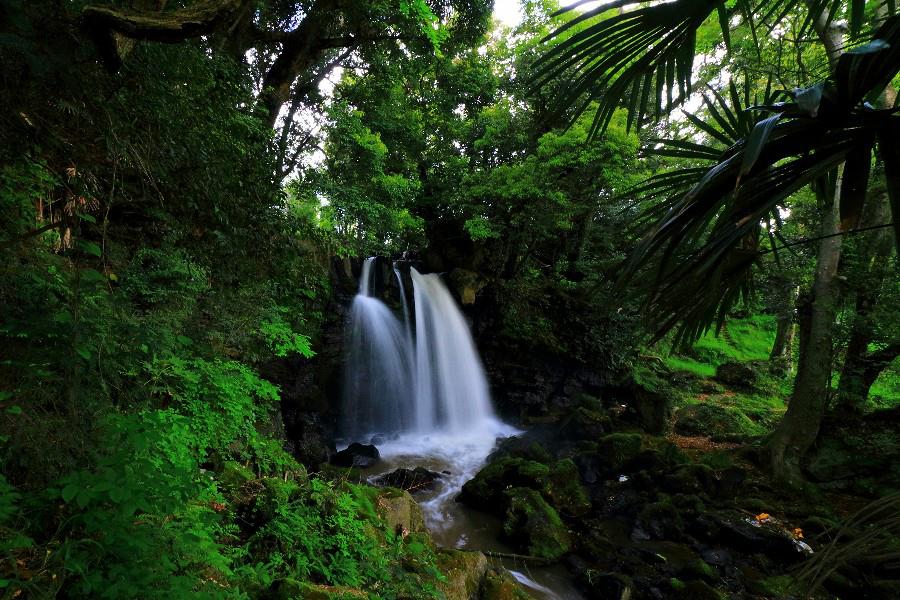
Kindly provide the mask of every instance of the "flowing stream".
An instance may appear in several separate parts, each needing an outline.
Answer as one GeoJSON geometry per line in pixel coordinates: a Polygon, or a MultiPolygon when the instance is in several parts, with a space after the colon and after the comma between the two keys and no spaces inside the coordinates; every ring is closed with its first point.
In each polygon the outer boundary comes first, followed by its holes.
{"type": "MultiPolygon", "coordinates": [[[[358,293],[354,299],[348,326],[342,430],[346,440],[367,443],[376,436],[382,461],[369,475],[373,477],[400,468],[424,467],[443,474],[433,490],[417,494],[434,541],[444,547],[509,553],[513,551],[497,541],[500,520],[454,502],[462,486],[480,470],[499,439],[521,433],[498,419],[493,410],[486,375],[465,319],[438,274],[422,274],[411,268],[414,291],[414,330],[404,291],[403,278],[395,262],[393,268],[402,297],[403,322],[373,292],[375,258],[368,258],[363,265],[358,293]]],[[[574,600],[582,597],[572,586],[562,567],[536,567],[504,560],[504,564],[535,598],[542,600],[574,600]]]]}

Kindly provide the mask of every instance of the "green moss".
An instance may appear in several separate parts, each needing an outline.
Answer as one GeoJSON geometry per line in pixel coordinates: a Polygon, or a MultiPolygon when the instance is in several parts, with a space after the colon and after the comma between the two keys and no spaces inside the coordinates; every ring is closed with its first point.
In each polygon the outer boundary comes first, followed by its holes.
{"type": "Polygon", "coordinates": [[[571,459],[564,459],[553,465],[547,478],[547,482],[543,490],[545,496],[554,507],[564,513],[576,516],[586,514],[591,509],[591,503],[584,488],[580,483],[581,479],[577,467],[571,459]]]}
{"type": "Polygon", "coordinates": [[[795,581],[795,579],[789,575],[778,575],[756,580],[749,580],[748,587],[751,592],[772,598],[783,598],[790,595],[795,581]]]}
{"type": "Polygon", "coordinates": [[[626,463],[636,457],[640,452],[642,444],[642,435],[633,433],[614,433],[602,437],[598,442],[598,448],[597,452],[611,469],[618,469],[626,463]]]}
{"type": "Polygon", "coordinates": [[[509,501],[509,506],[504,524],[504,534],[527,554],[535,557],[556,560],[569,551],[571,547],[571,537],[555,509],[546,502],[538,492],[525,488],[514,488],[506,491],[509,501]]]}
{"type": "Polygon", "coordinates": [[[519,458],[504,458],[487,465],[471,480],[464,485],[459,500],[475,508],[497,514],[503,514],[507,509],[508,501],[503,491],[513,487],[525,487],[537,490],[542,490],[546,487],[550,474],[550,468],[543,464],[519,458]]]}
{"type": "Polygon", "coordinates": [[[678,592],[682,591],[686,589],[686,584],[681,580],[672,576],[669,581],[670,586],[674,591],[678,592]]]}

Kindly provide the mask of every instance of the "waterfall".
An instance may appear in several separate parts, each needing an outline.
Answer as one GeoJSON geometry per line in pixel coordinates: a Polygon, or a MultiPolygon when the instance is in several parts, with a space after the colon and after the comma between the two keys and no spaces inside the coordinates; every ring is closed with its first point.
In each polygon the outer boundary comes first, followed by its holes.
{"type": "Polygon", "coordinates": [[[486,377],[467,324],[450,293],[437,274],[423,275],[411,268],[414,289],[416,320],[416,373],[415,386],[416,428],[422,432],[442,429],[452,432],[470,431],[474,428],[482,428],[494,418],[486,377]]]}
{"type": "Polygon", "coordinates": [[[410,355],[407,336],[402,325],[386,305],[370,294],[372,271],[375,259],[371,257],[364,262],[358,292],[353,301],[347,331],[347,363],[344,376],[344,404],[342,427],[344,434],[351,437],[373,432],[391,433],[406,430],[412,418],[412,391],[410,355]]]}
{"type": "Polygon", "coordinates": [[[360,439],[365,434],[420,433],[470,433],[492,431],[496,425],[485,374],[467,323],[451,295],[437,274],[423,275],[411,268],[414,292],[415,330],[413,334],[402,277],[397,266],[393,265],[401,295],[404,319],[403,324],[382,301],[372,295],[374,258],[368,258],[363,264],[358,293],[354,298],[347,330],[347,362],[345,369],[342,429],[347,439],[360,439]]]}

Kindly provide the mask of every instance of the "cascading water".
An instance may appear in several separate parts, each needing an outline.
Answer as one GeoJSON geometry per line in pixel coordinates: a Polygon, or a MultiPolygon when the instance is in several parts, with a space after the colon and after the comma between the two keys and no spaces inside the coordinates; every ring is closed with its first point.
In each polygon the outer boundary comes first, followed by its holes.
{"type": "MultiPolygon", "coordinates": [[[[465,507],[454,501],[462,486],[481,469],[499,437],[507,437],[520,432],[498,420],[493,413],[487,380],[467,323],[439,276],[410,269],[414,290],[415,331],[412,330],[401,271],[393,264],[403,304],[403,324],[383,302],[372,295],[372,277],[375,258],[364,262],[358,294],[354,299],[348,331],[348,359],[346,367],[343,431],[348,441],[369,442],[373,433],[387,434],[378,442],[383,471],[401,467],[421,466],[444,473],[436,489],[420,500],[428,525],[436,541],[446,546],[478,549],[490,544],[495,535],[484,533],[484,515],[473,520],[465,507]]],[[[545,587],[514,569],[512,574],[538,598],[555,600],[581,597],[554,574],[544,575],[542,581],[552,584],[556,591],[545,587]]]]}
{"type": "Polygon", "coordinates": [[[395,433],[406,429],[412,418],[412,387],[409,341],[402,325],[385,304],[371,295],[370,289],[374,259],[370,258],[364,262],[358,293],[353,300],[347,331],[347,362],[344,379],[344,406],[342,426],[345,435],[352,438],[371,432],[395,433]]]}

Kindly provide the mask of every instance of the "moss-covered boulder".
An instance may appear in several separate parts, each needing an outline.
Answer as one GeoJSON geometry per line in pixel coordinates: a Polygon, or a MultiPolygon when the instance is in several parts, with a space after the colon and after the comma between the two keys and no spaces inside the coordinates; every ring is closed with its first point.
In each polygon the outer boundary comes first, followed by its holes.
{"type": "Polygon", "coordinates": [[[528,555],[555,561],[571,549],[571,536],[556,510],[545,501],[541,494],[534,490],[520,487],[511,489],[506,491],[509,507],[507,511],[503,530],[507,538],[528,555]]]}
{"type": "Polygon", "coordinates": [[[703,495],[714,495],[718,490],[718,481],[714,470],[707,465],[694,463],[690,463],[679,466],[663,478],[662,489],[669,493],[676,494],[703,495]]]}
{"type": "Polygon", "coordinates": [[[639,512],[637,524],[644,532],[658,539],[678,539],[684,531],[684,525],[679,512],[672,502],[667,500],[663,500],[647,504],[639,512]]]}
{"type": "Polygon", "coordinates": [[[564,514],[575,516],[582,516],[589,512],[592,506],[586,491],[580,482],[579,470],[573,461],[569,459],[563,459],[552,465],[543,488],[543,492],[546,498],[553,507],[564,514]]]}
{"type": "Polygon", "coordinates": [[[377,514],[387,525],[390,529],[401,534],[424,532],[426,530],[423,512],[419,504],[408,492],[394,488],[383,488],[378,494],[375,503],[377,514]]]}
{"type": "Polygon", "coordinates": [[[721,364],[716,367],[715,378],[720,382],[730,387],[742,389],[747,389],[755,387],[759,381],[759,373],[755,364],[751,362],[730,361],[721,364]]]}
{"type": "Polygon", "coordinates": [[[447,600],[472,600],[478,598],[484,576],[488,568],[488,561],[485,555],[480,552],[473,552],[449,549],[443,549],[436,554],[438,570],[444,575],[445,580],[439,583],[439,590],[443,593],[447,600]]]}
{"type": "Polygon", "coordinates": [[[577,408],[565,417],[560,425],[558,435],[560,439],[571,441],[588,440],[592,441],[610,432],[613,426],[610,418],[604,411],[582,406],[577,408]]]}
{"type": "Polygon", "coordinates": [[[503,516],[508,506],[508,497],[504,494],[509,489],[519,487],[543,489],[550,474],[550,468],[540,463],[519,458],[503,458],[487,465],[474,478],[463,485],[458,500],[474,508],[503,516]]]}
{"type": "Polygon", "coordinates": [[[506,569],[489,569],[483,578],[479,600],[531,600],[532,597],[523,590],[521,586],[506,569]]]}
{"type": "Polygon", "coordinates": [[[640,434],[632,433],[615,433],[604,436],[598,440],[596,453],[599,459],[606,465],[609,470],[619,470],[627,463],[637,457],[641,450],[642,442],[642,438],[640,434]]]}
{"type": "Polygon", "coordinates": [[[752,436],[764,433],[764,429],[736,407],[727,407],[706,403],[697,403],[680,408],[675,414],[675,432],[686,436],[752,436]]]}

